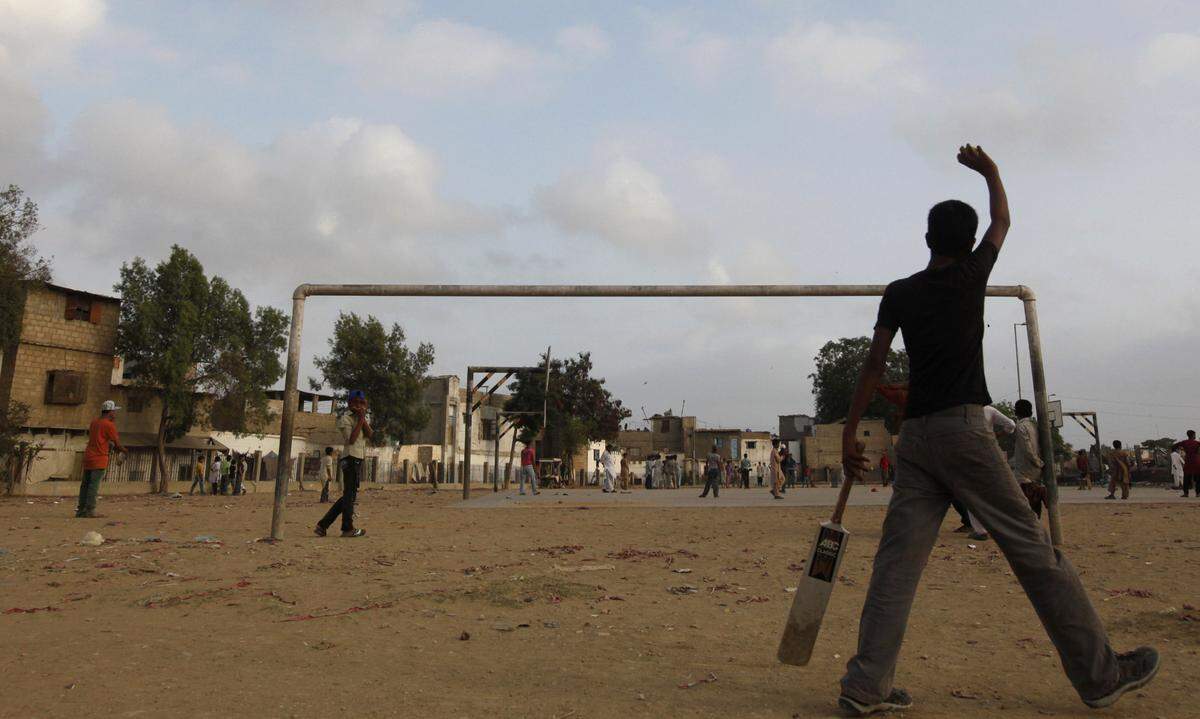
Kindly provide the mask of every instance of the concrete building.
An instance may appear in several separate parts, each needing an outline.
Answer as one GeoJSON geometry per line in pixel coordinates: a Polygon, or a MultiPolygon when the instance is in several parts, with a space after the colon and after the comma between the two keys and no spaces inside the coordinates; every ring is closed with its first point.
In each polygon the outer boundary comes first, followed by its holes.
{"type": "MultiPolygon", "coordinates": [[[[828,468],[841,466],[842,433],[845,422],[814,425],[812,434],[802,437],[803,455],[804,465],[812,469],[816,477],[821,478],[828,468]]],[[[884,453],[892,453],[894,441],[883,419],[864,418],[859,424],[857,432],[858,439],[865,444],[865,453],[872,466],[872,470],[865,479],[869,481],[880,481],[879,462],[884,453]]]]}

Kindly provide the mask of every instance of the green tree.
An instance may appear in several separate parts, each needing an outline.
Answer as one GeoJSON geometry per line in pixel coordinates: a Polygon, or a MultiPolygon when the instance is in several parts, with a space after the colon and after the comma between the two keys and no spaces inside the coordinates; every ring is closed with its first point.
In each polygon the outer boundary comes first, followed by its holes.
{"type": "Polygon", "coordinates": [[[30,239],[39,228],[38,207],[33,201],[25,197],[23,192],[17,185],[10,185],[0,193],[0,351],[15,344],[19,338],[26,289],[30,283],[51,281],[51,274],[48,262],[39,256],[30,239]]]}
{"type": "Polygon", "coordinates": [[[1178,440],[1166,437],[1156,439],[1147,439],[1141,442],[1141,446],[1152,450],[1161,450],[1169,453],[1178,440]]]}
{"type": "Polygon", "coordinates": [[[241,433],[262,428],[270,419],[265,391],[278,381],[284,371],[279,357],[286,343],[287,316],[275,308],[260,307],[252,314],[244,295],[218,276],[207,278],[200,261],[184,248],[173,245],[169,258],[152,268],[140,257],[122,266],[116,290],[122,299],[116,346],[134,385],[161,399],[155,459],[151,472],[151,491],[165,492],[168,485],[165,462],[165,444],[187,433],[198,419],[208,419],[214,428],[241,433]],[[206,409],[205,394],[214,399],[205,418],[206,409]]]}
{"type": "Polygon", "coordinates": [[[616,439],[623,421],[632,413],[604,387],[605,379],[592,376],[593,365],[589,353],[580,353],[577,357],[551,361],[548,392],[546,391],[545,358],[538,364],[539,370],[519,374],[513,387],[513,394],[505,408],[511,411],[534,412],[515,416],[519,440],[526,445],[541,437],[543,455],[563,458],[569,470],[572,466],[572,457],[589,442],[594,440],[611,441],[616,439]],[[544,428],[542,419],[543,408],[548,417],[544,428]]]}
{"type": "MultiPolygon", "coordinates": [[[[1064,440],[1058,427],[1052,427],[1051,431],[1054,448],[1054,457],[1060,462],[1069,459],[1073,456],[1073,447],[1064,440]]],[[[1013,434],[999,433],[996,439],[1006,455],[1011,456],[1014,450],[1015,440],[1013,434]]],[[[1006,400],[993,403],[993,406],[1010,419],[1017,421],[1013,403],[1006,400]]]]}
{"type": "MultiPolygon", "coordinates": [[[[354,313],[340,313],[329,342],[329,355],[313,359],[323,378],[323,384],[345,395],[350,390],[364,390],[370,404],[371,425],[374,431],[373,443],[379,445],[390,442],[403,443],[405,439],[424,428],[429,421],[430,411],[423,401],[423,386],[434,357],[434,346],[424,342],[411,351],[406,344],[406,336],[400,325],[394,324],[387,332],[378,318],[368,315],[365,320],[354,313]]],[[[314,390],[323,385],[311,377],[309,381],[314,390]]]]}
{"type": "MultiPolygon", "coordinates": [[[[49,262],[40,257],[33,245],[32,238],[39,228],[38,207],[17,185],[9,185],[0,195],[0,359],[0,364],[15,361],[15,349],[20,337],[26,293],[31,283],[51,281],[49,262]]],[[[29,406],[5,397],[0,405],[0,468],[8,493],[12,493],[13,485],[27,475],[37,451],[17,441],[28,416],[29,406]]]]}
{"type": "MultiPolygon", "coordinates": [[[[871,338],[863,336],[829,341],[818,352],[814,358],[815,372],[809,375],[813,388],[817,423],[831,423],[841,420],[847,415],[860,372],[867,359],[871,343],[871,338]]],[[[908,381],[909,366],[907,352],[893,349],[888,352],[885,370],[881,383],[903,383],[908,381]]],[[[895,408],[878,395],[870,401],[864,416],[888,418],[890,431],[896,432],[901,418],[895,416],[895,408]]]]}

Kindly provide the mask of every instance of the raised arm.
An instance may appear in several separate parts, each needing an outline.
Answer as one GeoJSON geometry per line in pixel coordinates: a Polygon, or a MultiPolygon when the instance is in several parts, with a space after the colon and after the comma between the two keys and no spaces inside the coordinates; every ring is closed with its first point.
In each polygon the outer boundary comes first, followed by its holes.
{"type": "Polygon", "coordinates": [[[857,476],[870,469],[870,464],[857,442],[857,427],[875,391],[877,385],[885,370],[887,356],[895,334],[894,330],[878,325],[875,329],[867,360],[861,371],[843,430],[842,445],[842,458],[843,466],[847,473],[857,476]]]}
{"type": "Polygon", "coordinates": [[[989,193],[989,203],[990,223],[983,236],[983,241],[992,243],[998,251],[1002,246],[1010,226],[1009,208],[1006,195],[996,163],[983,151],[982,147],[966,144],[960,148],[957,157],[959,163],[981,174],[986,181],[989,193]]]}

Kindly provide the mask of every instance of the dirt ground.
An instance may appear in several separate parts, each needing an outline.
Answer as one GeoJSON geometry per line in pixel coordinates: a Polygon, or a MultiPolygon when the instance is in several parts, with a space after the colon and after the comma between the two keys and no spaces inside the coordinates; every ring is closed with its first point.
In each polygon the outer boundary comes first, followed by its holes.
{"type": "MultiPolygon", "coordinates": [[[[837,680],[855,645],[857,623],[884,508],[852,506],[845,521],[854,535],[811,666],[783,667],[774,658],[777,640],[817,522],[830,510],[817,507],[682,507],[581,506],[584,490],[536,505],[486,509],[462,505],[455,491],[366,490],[359,507],[365,539],[315,538],[309,529],[321,512],[313,492],[291,494],[284,543],[256,543],[269,527],[270,496],[102,499],[103,519],[75,520],[72,499],[14,498],[0,501],[0,717],[225,717],[396,716],[419,717],[836,717],[837,680]],[[98,548],[77,544],[87,530],[101,531],[107,542],[98,548]]],[[[1076,698],[1040,625],[993,543],[970,544],[948,521],[922,582],[896,680],[917,702],[907,717],[1096,716],[1076,698]]],[[[1200,502],[1193,504],[1087,504],[1063,508],[1066,547],[1120,651],[1145,642],[1159,647],[1165,664],[1156,682],[1102,714],[1115,717],[1200,717],[1195,691],[1200,658],[1200,502]]]]}

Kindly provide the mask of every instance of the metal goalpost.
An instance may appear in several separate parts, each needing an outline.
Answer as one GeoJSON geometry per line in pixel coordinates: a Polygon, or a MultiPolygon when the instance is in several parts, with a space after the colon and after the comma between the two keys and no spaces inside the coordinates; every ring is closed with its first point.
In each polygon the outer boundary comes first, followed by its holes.
{"type": "MultiPolygon", "coordinates": [[[[564,298],[568,297],[649,298],[717,297],[734,298],[767,297],[880,297],[885,290],[883,285],[504,285],[320,284],[300,284],[293,294],[274,501],[270,531],[270,540],[282,540],[287,491],[292,469],[292,437],[299,400],[298,380],[304,311],[307,298],[321,296],[564,298]]],[[[985,296],[1017,298],[1023,302],[1038,422],[1040,447],[1043,459],[1042,478],[1046,488],[1051,540],[1056,547],[1061,544],[1061,528],[1058,509],[1058,490],[1054,470],[1054,451],[1035,293],[1025,285],[987,286],[985,296]]]]}

